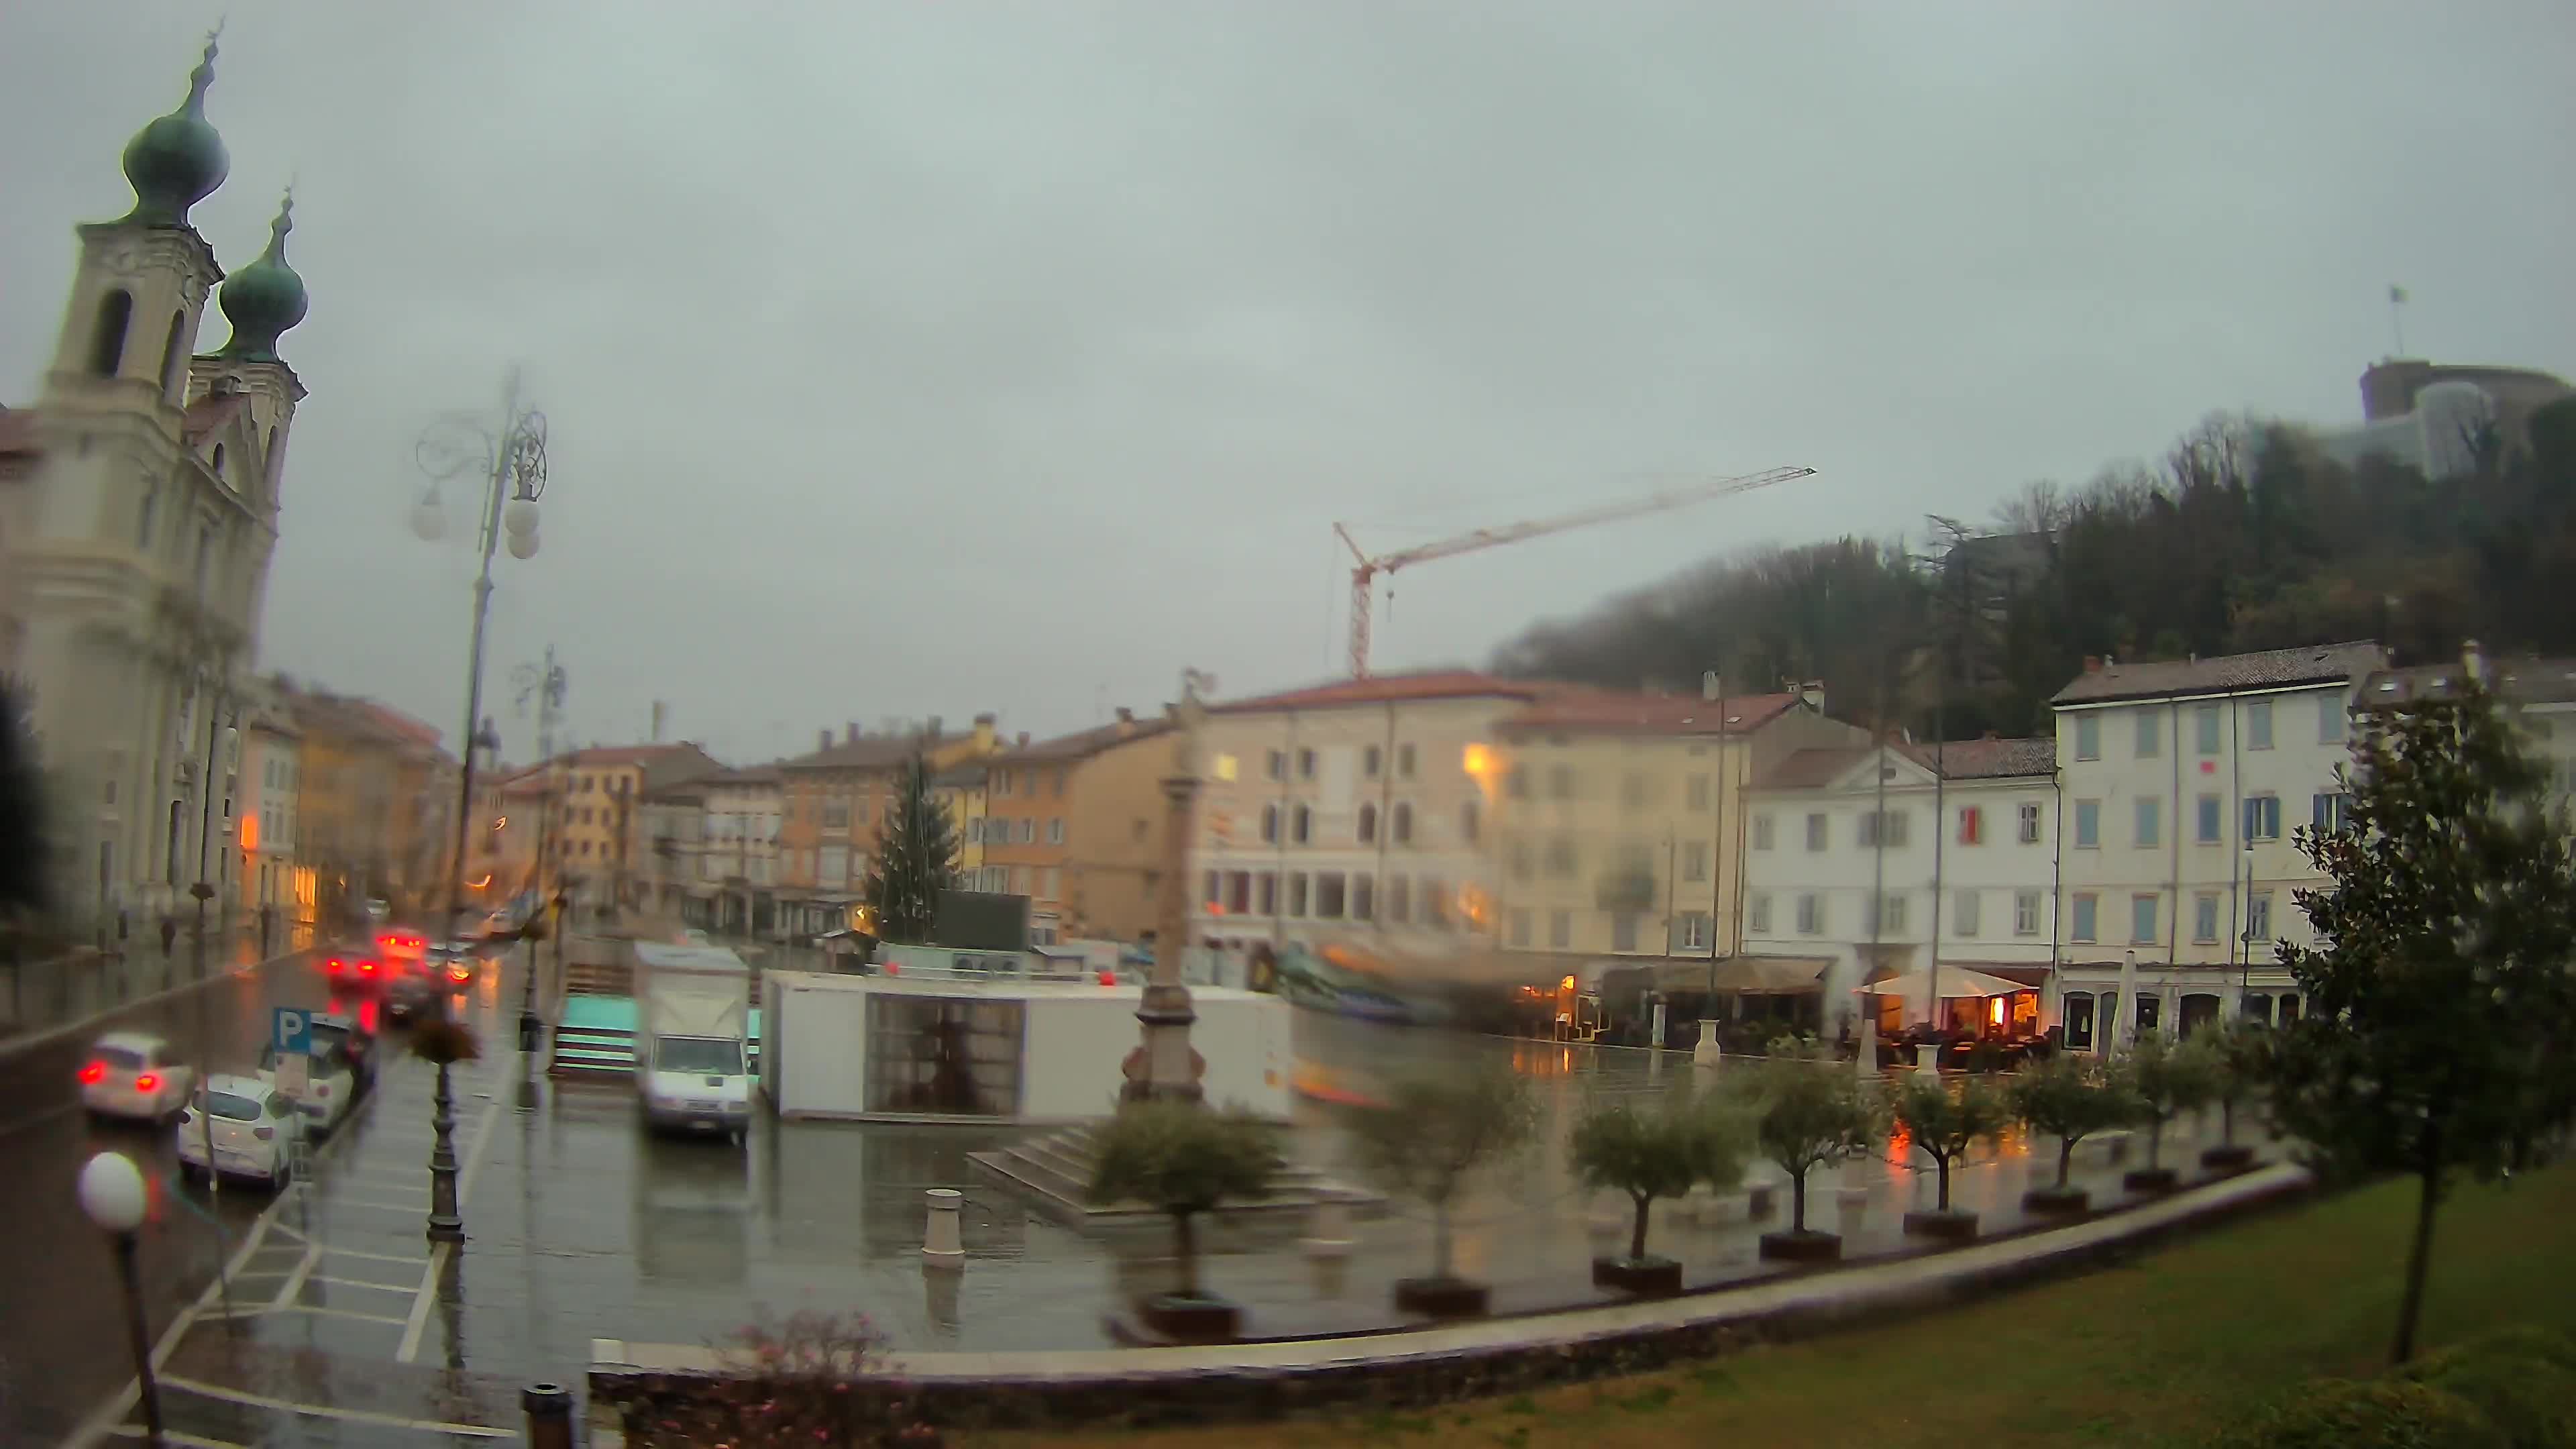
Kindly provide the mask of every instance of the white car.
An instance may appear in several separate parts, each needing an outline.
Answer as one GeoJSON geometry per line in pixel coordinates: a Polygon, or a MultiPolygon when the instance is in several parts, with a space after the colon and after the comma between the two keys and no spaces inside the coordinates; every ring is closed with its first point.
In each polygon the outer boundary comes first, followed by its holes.
{"type": "MultiPolygon", "coordinates": [[[[306,1080],[302,1091],[283,1093],[299,1111],[309,1132],[316,1136],[329,1133],[350,1112],[357,1094],[354,1076],[344,1055],[336,1050],[314,1054],[307,1059],[306,1080]]],[[[260,1076],[275,1084],[279,1055],[273,1045],[264,1047],[259,1061],[260,1076]]]]}
{"type": "Polygon", "coordinates": [[[177,1156],[184,1168],[207,1172],[211,1147],[212,1170],[222,1176],[260,1179],[274,1189],[283,1187],[293,1178],[296,1144],[303,1134],[303,1114],[266,1074],[255,1076],[216,1074],[207,1079],[205,1094],[180,1114],[176,1131],[177,1156]]]}
{"type": "Polygon", "coordinates": [[[155,1123],[184,1108],[195,1084],[195,1069],[179,1061],[174,1048],[162,1037],[143,1033],[115,1032],[100,1037],[78,1075],[84,1108],[96,1114],[155,1123]]]}

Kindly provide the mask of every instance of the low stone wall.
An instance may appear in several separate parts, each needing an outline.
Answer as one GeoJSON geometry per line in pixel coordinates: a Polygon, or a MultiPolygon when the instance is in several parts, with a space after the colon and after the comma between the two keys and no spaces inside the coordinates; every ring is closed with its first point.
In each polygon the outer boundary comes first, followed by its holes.
{"type": "MultiPolygon", "coordinates": [[[[886,1389],[910,1401],[912,1416],[947,1427],[1041,1429],[1258,1420],[1330,1410],[1407,1408],[1636,1372],[1722,1354],[1750,1342],[1787,1341],[1980,1297],[2019,1284],[2078,1273],[2190,1230],[2306,1196],[2314,1184],[2304,1169],[2279,1164],[2076,1224],[1940,1252],[1656,1300],[1378,1334],[1207,1347],[1012,1353],[893,1354],[886,1389]]],[[[595,1343],[589,1389],[595,1418],[620,1423],[640,1442],[661,1411],[700,1396],[722,1365],[709,1349],[602,1341],[595,1343]]]]}

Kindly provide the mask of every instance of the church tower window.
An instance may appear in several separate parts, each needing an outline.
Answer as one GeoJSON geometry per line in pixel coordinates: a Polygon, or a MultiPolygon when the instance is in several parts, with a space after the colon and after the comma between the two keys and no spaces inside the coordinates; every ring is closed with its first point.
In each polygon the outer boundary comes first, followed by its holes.
{"type": "Polygon", "coordinates": [[[161,383],[164,393],[174,401],[184,401],[181,395],[185,379],[186,312],[178,311],[172,314],[161,365],[161,383]]]}
{"type": "Polygon", "coordinates": [[[115,376],[123,358],[134,300],[128,291],[119,288],[110,291],[101,301],[94,331],[90,371],[95,377],[115,376]]]}

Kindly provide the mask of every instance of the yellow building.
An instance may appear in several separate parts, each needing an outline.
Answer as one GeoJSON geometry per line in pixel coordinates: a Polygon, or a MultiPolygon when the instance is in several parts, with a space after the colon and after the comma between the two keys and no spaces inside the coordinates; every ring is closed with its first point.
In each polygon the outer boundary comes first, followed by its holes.
{"type": "Polygon", "coordinates": [[[1579,958],[1641,956],[1711,961],[1740,954],[1747,790],[1753,780],[1796,749],[1866,743],[1866,732],[1824,717],[1821,689],[1723,699],[1571,690],[1535,702],[1498,723],[1500,778],[1493,845],[1500,856],[1500,943],[1508,952],[1562,955],[1569,970],[1579,958]]]}
{"type": "Polygon", "coordinates": [[[950,815],[959,843],[956,864],[960,880],[970,889],[984,889],[979,883],[986,863],[983,835],[987,807],[986,772],[981,762],[970,762],[942,770],[933,779],[934,796],[950,815]]]}
{"type": "Polygon", "coordinates": [[[557,871],[573,888],[576,906],[600,908],[629,906],[638,900],[649,874],[643,860],[651,845],[643,839],[641,801],[645,792],[686,777],[720,770],[723,766],[691,741],[680,743],[590,747],[558,758],[550,771],[558,792],[551,801],[552,817],[545,825],[557,871]]]}

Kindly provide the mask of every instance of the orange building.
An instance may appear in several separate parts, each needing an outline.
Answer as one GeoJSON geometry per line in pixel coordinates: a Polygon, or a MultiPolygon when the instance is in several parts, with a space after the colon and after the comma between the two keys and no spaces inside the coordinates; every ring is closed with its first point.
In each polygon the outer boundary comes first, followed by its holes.
{"type": "Polygon", "coordinates": [[[1134,939],[1154,928],[1161,880],[1161,853],[1168,813],[1158,783],[1173,768],[1167,720],[1141,721],[1124,708],[1112,724],[1032,744],[1023,738],[987,762],[981,837],[984,863],[979,887],[1030,896],[1035,934],[1041,942],[1060,937],[1134,939]]]}
{"type": "Polygon", "coordinates": [[[777,852],[781,927],[793,937],[853,926],[880,827],[890,806],[899,769],[919,749],[934,773],[993,754],[999,745],[994,714],[981,714],[966,734],[943,734],[935,716],[921,732],[864,734],[852,723],[839,741],[823,730],[815,752],[780,762],[781,806],[777,852]]]}

